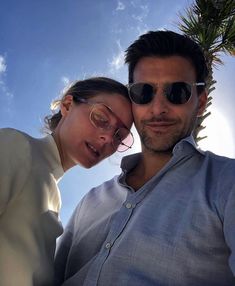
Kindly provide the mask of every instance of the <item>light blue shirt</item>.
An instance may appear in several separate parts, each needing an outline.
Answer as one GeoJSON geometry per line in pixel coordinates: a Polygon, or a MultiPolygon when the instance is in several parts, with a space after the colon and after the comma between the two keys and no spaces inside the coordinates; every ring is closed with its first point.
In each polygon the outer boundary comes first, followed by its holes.
{"type": "Polygon", "coordinates": [[[122,164],[122,174],[91,190],[78,205],[60,241],[56,257],[56,273],[57,285],[115,286],[235,286],[235,160],[218,156],[210,152],[204,152],[197,150],[191,136],[177,144],[173,151],[173,157],[161,171],[136,192],[130,187],[125,184],[125,174],[138,162],[139,154],[130,155],[124,158],[122,164]]]}

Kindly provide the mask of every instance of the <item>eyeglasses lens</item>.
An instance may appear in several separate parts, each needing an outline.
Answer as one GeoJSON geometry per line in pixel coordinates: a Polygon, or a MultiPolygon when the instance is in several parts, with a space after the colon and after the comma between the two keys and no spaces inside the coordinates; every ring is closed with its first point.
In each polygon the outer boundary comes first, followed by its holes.
{"type": "MultiPolygon", "coordinates": [[[[110,122],[111,122],[111,116],[115,115],[111,113],[112,111],[108,109],[109,108],[102,104],[97,104],[95,105],[94,105],[90,114],[90,119],[92,123],[95,127],[107,130],[113,129],[113,127],[110,122]]],[[[129,149],[133,144],[134,140],[132,135],[130,131],[126,128],[119,128],[117,130],[113,136],[113,145],[119,152],[123,152],[129,149]]]]}
{"type": "Polygon", "coordinates": [[[134,141],[134,139],[132,133],[126,128],[119,128],[114,135],[113,142],[114,140],[114,145],[118,146],[117,149],[118,152],[123,152],[129,149],[133,145],[134,141]]]}
{"type": "Polygon", "coordinates": [[[91,120],[94,125],[98,128],[105,129],[109,129],[110,124],[110,120],[106,113],[105,112],[104,108],[101,105],[97,106],[99,105],[95,106],[94,106],[91,112],[90,117],[91,120]]]}

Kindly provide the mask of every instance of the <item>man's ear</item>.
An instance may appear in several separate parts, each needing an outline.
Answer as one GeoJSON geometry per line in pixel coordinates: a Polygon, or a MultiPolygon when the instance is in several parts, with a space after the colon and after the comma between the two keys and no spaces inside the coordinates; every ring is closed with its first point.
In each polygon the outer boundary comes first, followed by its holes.
{"type": "Polygon", "coordinates": [[[69,95],[66,95],[62,100],[60,104],[60,109],[62,116],[66,116],[68,113],[72,105],[73,101],[73,96],[69,95]]]}
{"type": "Polygon", "coordinates": [[[205,109],[206,109],[208,94],[205,90],[199,95],[198,100],[198,111],[197,115],[198,117],[202,116],[205,109]]]}

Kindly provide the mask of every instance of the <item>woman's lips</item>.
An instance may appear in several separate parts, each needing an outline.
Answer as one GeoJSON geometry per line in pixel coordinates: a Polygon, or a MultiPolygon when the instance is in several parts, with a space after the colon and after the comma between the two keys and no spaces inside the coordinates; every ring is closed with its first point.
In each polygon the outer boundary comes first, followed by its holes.
{"type": "Polygon", "coordinates": [[[100,152],[91,144],[87,142],[86,141],[86,145],[88,149],[95,157],[99,157],[100,156],[100,152]]]}

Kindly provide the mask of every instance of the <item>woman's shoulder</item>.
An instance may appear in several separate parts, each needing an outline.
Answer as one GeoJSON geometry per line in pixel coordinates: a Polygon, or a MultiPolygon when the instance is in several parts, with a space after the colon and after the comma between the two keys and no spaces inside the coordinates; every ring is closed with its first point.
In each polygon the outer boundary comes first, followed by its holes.
{"type": "Polygon", "coordinates": [[[14,197],[17,193],[21,191],[26,181],[31,169],[31,164],[30,145],[27,139],[27,134],[17,130],[9,128],[0,129],[0,187],[0,214],[2,213],[8,204],[14,197]]]}
{"type": "Polygon", "coordinates": [[[27,134],[23,132],[16,129],[10,128],[1,128],[0,131],[0,145],[1,149],[5,144],[8,149],[8,150],[15,146],[17,146],[18,151],[19,153],[19,148],[25,146],[29,144],[29,140],[30,136],[27,134]]]}
{"type": "Polygon", "coordinates": [[[30,136],[25,133],[19,130],[12,128],[0,128],[0,135],[1,139],[7,138],[6,139],[10,138],[14,138],[14,137],[18,138],[22,138],[22,139],[27,137],[30,136]]]}
{"type": "Polygon", "coordinates": [[[28,156],[30,153],[30,139],[29,141],[30,136],[25,133],[15,129],[11,128],[4,128],[0,129],[0,149],[1,159],[6,158],[7,162],[10,158],[14,158],[14,162],[25,162],[25,160],[28,156]]]}

